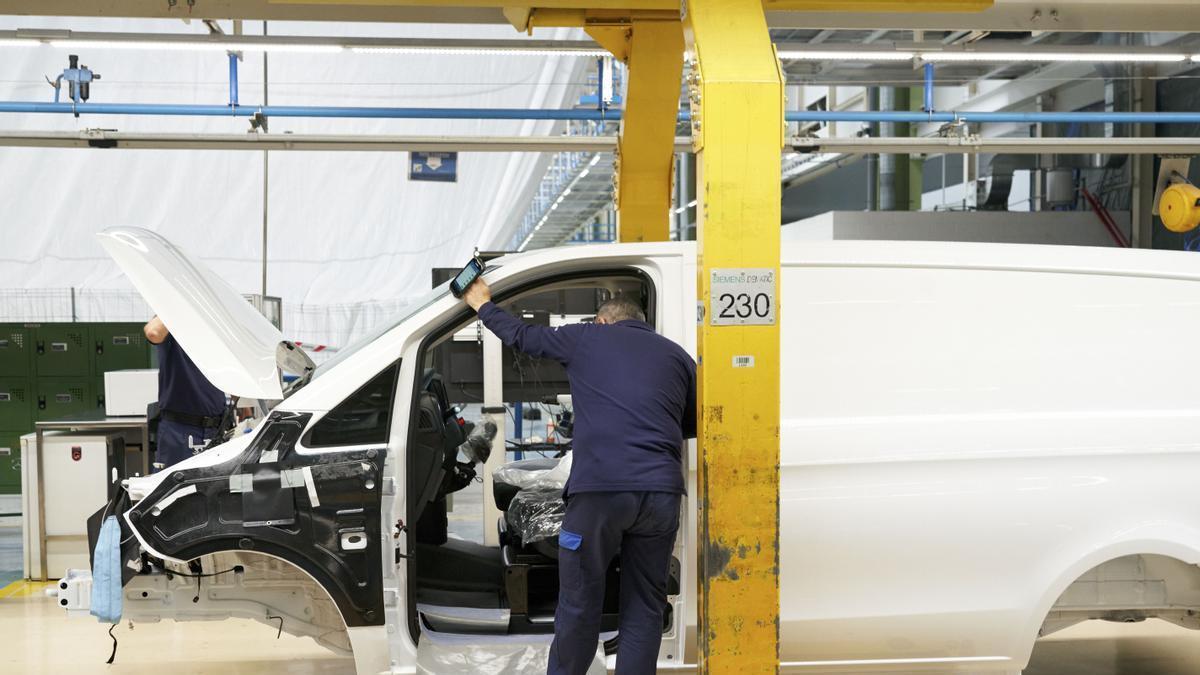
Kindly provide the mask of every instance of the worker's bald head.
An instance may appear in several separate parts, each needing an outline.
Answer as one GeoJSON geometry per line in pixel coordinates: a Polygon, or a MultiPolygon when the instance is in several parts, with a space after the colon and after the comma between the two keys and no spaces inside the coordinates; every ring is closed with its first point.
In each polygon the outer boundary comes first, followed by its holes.
{"type": "Polygon", "coordinates": [[[617,295],[600,305],[596,315],[598,323],[613,324],[625,320],[631,320],[646,321],[646,316],[640,304],[629,298],[622,295],[617,295]]]}

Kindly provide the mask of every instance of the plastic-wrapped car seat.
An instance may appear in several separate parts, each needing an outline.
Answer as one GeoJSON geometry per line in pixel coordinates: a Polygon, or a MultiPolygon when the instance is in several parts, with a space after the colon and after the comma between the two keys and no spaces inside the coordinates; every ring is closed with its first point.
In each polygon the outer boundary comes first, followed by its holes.
{"type": "Polygon", "coordinates": [[[561,489],[533,488],[519,491],[513,499],[505,515],[509,530],[520,541],[522,546],[529,546],[541,541],[549,541],[556,546],[565,513],[565,505],[561,489]]]}
{"type": "Polygon", "coordinates": [[[561,460],[541,458],[515,461],[503,466],[493,474],[493,490],[497,505],[504,511],[504,529],[513,542],[524,548],[532,548],[551,558],[557,557],[557,540],[565,513],[565,504],[562,498],[562,491],[570,472],[571,458],[569,454],[561,460]]]}
{"type": "Polygon", "coordinates": [[[507,511],[511,502],[521,489],[532,487],[539,478],[558,465],[559,459],[540,457],[509,462],[497,469],[492,475],[493,485],[493,495],[497,508],[502,511],[507,511]]]}

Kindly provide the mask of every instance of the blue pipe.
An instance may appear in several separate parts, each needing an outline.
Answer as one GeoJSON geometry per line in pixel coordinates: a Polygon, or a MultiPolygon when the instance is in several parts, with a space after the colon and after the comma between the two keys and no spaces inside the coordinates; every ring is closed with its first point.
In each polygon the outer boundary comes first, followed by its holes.
{"type": "MultiPolygon", "coordinates": [[[[597,73],[598,77],[595,103],[597,110],[603,110],[606,106],[603,98],[604,90],[604,57],[599,57],[596,59],[597,67],[597,73]]],[[[584,102],[581,99],[581,104],[584,102]]]]}
{"type": "MultiPolygon", "coordinates": [[[[616,121],[622,119],[621,110],[570,109],[396,108],[366,107],[284,106],[214,105],[192,104],[159,104],[65,103],[0,101],[0,113],[58,113],[190,116],[251,116],[259,112],[270,117],[320,118],[521,120],[573,120],[616,121]]],[[[1200,112],[971,112],[869,111],[800,111],[787,111],[784,118],[790,122],[882,122],[916,123],[933,122],[1016,123],[1122,123],[1145,124],[1200,123],[1200,112]]],[[[679,113],[680,121],[690,121],[690,111],[684,110],[679,113]]]]}
{"type": "Polygon", "coordinates": [[[926,62],[924,66],[924,112],[934,112],[934,99],[933,90],[934,84],[934,64],[926,62]]]}
{"type": "MultiPolygon", "coordinates": [[[[515,402],[513,415],[514,423],[514,437],[519,442],[524,439],[522,426],[523,416],[523,402],[515,402]]],[[[515,451],[515,460],[524,460],[523,451],[519,449],[515,451]]]]}
{"type": "Polygon", "coordinates": [[[896,122],[900,123],[945,122],[1004,123],[1135,123],[1158,124],[1181,123],[1200,123],[1200,112],[1164,112],[1142,113],[1099,112],[1093,113],[1065,112],[976,112],[972,111],[952,112],[861,111],[792,111],[785,114],[786,121],[855,122],[896,122]]]}
{"type": "MultiPolygon", "coordinates": [[[[403,108],[292,106],[256,106],[240,105],[232,110],[233,114],[248,117],[260,112],[269,117],[401,119],[588,120],[620,120],[620,111],[600,111],[593,109],[493,109],[471,108],[403,108]]],[[[83,103],[75,107],[79,113],[104,114],[185,116],[228,116],[232,111],[228,105],[178,104],[131,104],[83,103]]],[[[0,113],[73,113],[72,104],[62,103],[0,101],[0,113]]]]}
{"type": "Polygon", "coordinates": [[[238,61],[237,53],[231,52],[228,54],[229,62],[229,107],[236,108],[239,104],[238,61]]]}

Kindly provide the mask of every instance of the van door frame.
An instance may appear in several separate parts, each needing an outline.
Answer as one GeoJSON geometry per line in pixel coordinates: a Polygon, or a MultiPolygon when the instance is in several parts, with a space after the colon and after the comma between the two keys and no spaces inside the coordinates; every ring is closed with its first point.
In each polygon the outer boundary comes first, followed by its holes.
{"type": "MultiPolygon", "coordinates": [[[[662,269],[674,265],[683,271],[680,256],[671,256],[663,259],[648,255],[635,260],[598,260],[595,268],[539,275],[533,270],[526,272],[530,277],[513,287],[495,294],[494,299],[498,304],[539,286],[580,279],[604,277],[636,277],[649,287],[648,316],[653,317],[655,329],[661,334],[665,333],[669,303],[663,301],[669,291],[671,271],[662,269]]],[[[662,652],[672,661],[682,663],[686,636],[688,598],[691,530],[685,524],[692,502],[685,498],[676,548],[681,564],[680,594],[673,599],[673,628],[664,634],[662,652]]],[[[403,444],[405,450],[411,440],[416,419],[411,409],[419,394],[419,381],[415,376],[422,358],[433,341],[443,336],[454,327],[469,320],[474,313],[464,305],[461,310],[425,329],[416,345],[410,343],[401,360],[409,365],[401,371],[401,379],[409,376],[409,408],[404,415],[408,422],[403,444]]],[[[419,614],[416,610],[416,540],[406,532],[400,558],[395,562],[404,569],[402,586],[405,590],[406,636],[413,646],[419,643],[421,632],[419,614]]],[[[397,459],[404,458],[404,473],[396,472],[397,486],[406,485],[408,452],[394,454],[397,459]]],[[[406,493],[402,512],[405,524],[415,525],[406,493]]],[[[689,470],[689,458],[684,454],[685,472],[689,470]]],[[[677,341],[685,336],[681,333],[678,337],[667,335],[677,341]]]]}

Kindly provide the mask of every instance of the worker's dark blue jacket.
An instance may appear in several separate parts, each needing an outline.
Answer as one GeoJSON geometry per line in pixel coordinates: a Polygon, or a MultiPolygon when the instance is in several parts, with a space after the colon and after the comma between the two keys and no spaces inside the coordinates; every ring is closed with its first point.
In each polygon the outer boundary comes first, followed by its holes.
{"type": "Polygon", "coordinates": [[[655,333],[652,327],[638,320],[625,320],[609,325],[587,323],[566,325],[555,329],[527,324],[489,302],[478,310],[484,325],[511,347],[534,356],[554,358],[565,366],[571,389],[574,412],[573,463],[566,493],[632,491],[685,492],[681,455],[684,439],[695,437],[695,363],[681,346],[655,333]]]}
{"type": "Polygon", "coordinates": [[[226,406],[226,396],[221,390],[212,385],[177,342],[172,334],[168,334],[162,342],[157,345],[158,357],[159,404],[162,409],[194,416],[220,418],[224,413],[226,406]]]}
{"type": "Polygon", "coordinates": [[[212,385],[173,337],[169,334],[157,347],[159,371],[159,405],[163,412],[163,418],[158,425],[155,463],[167,468],[195,454],[217,434],[219,421],[225,412],[226,398],[224,393],[212,385]],[[197,418],[207,418],[211,423],[202,425],[181,420],[171,414],[181,414],[197,418]]]}

